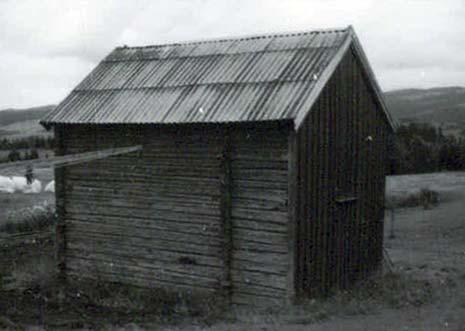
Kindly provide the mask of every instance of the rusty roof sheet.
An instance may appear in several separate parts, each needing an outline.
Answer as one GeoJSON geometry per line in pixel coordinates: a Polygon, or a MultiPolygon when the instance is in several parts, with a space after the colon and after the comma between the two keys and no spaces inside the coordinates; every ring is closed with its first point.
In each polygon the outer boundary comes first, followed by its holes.
{"type": "Polygon", "coordinates": [[[208,123],[281,120],[294,120],[309,111],[318,94],[315,88],[321,89],[321,81],[337,57],[352,40],[352,28],[261,36],[141,47],[118,47],[113,51],[51,112],[40,122],[45,125],[82,123],[93,124],[128,123],[189,123],[204,122],[208,123]]]}

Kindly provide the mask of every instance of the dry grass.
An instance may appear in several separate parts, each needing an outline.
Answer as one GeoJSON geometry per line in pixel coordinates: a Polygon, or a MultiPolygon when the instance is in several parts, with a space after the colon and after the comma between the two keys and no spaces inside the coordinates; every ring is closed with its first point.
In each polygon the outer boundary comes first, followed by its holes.
{"type": "Polygon", "coordinates": [[[54,205],[51,204],[46,201],[28,208],[10,211],[7,215],[7,220],[0,225],[0,232],[10,233],[31,232],[43,230],[48,228],[51,229],[56,222],[57,218],[54,205]]]}
{"type": "Polygon", "coordinates": [[[351,289],[337,293],[325,299],[312,299],[304,303],[297,310],[305,316],[294,319],[293,323],[304,324],[318,322],[326,319],[332,316],[342,316],[363,315],[372,314],[383,308],[390,308],[399,309],[411,306],[419,307],[419,306],[432,303],[436,297],[435,287],[430,282],[423,280],[418,280],[404,273],[398,271],[388,273],[362,281],[357,285],[351,289]]]}
{"type": "Polygon", "coordinates": [[[425,209],[428,209],[438,205],[440,201],[439,192],[432,190],[428,188],[422,188],[420,189],[406,194],[393,196],[387,196],[386,203],[386,208],[408,208],[421,206],[425,209]]]}
{"type": "Polygon", "coordinates": [[[211,331],[232,329],[237,330],[284,330],[291,325],[304,327],[308,325],[322,322],[334,317],[349,317],[359,315],[369,315],[374,314],[386,308],[401,309],[409,307],[418,307],[430,304],[437,300],[442,289],[428,281],[416,279],[402,271],[396,271],[377,276],[361,282],[349,290],[336,292],[326,298],[309,299],[297,305],[280,309],[271,309],[267,311],[250,308],[235,309],[223,314],[223,322],[203,329],[211,331]]]}
{"type": "Polygon", "coordinates": [[[14,284],[9,284],[16,289],[26,289],[37,288],[44,289],[49,287],[55,282],[55,262],[52,256],[42,255],[32,261],[29,261],[29,263],[21,264],[15,267],[12,272],[10,277],[14,280],[14,284]]]}

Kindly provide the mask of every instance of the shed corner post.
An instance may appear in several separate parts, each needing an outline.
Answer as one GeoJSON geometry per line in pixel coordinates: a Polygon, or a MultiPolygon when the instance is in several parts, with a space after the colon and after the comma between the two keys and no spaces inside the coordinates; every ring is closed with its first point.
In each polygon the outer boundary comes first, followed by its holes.
{"type": "Polygon", "coordinates": [[[231,303],[232,295],[232,288],[231,269],[233,249],[232,226],[231,206],[232,202],[231,189],[231,130],[229,127],[225,127],[220,131],[223,136],[222,150],[219,156],[220,160],[220,195],[221,197],[220,210],[222,222],[224,243],[223,248],[223,258],[224,266],[222,284],[223,296],[228,307],[231,303]]]}
{"type": "MultiPolygon", "coordinates": [[[[58,278],[61,284],[64,285],[66,281],[66,267],[65,252],[66,248],[65,227],[66,227],[65,220],[65,192],[66,194],[65,185],[65,168],[61,167],[55,167],[54,171],[56,188],[55,193],[57,222],[55,228],[55,253],[56,265],[58,273],[58,278]]],[[[55,127],[54,134],[55,142],[56,140],[55,151],[56,155],[64,155],[66,152],[63,140],[64,128],[60,127],[55,127]]]]}
{"type": "Polygon", "coordinates": [[[297,197],[298,179],[297,156],[297,136],[296,132],[293,128],[289,131],[288,138],[288,228],[288,260],[286,304],[294,304],[298,294],[298,289],[296,288],[297,256],[297,197]]]}

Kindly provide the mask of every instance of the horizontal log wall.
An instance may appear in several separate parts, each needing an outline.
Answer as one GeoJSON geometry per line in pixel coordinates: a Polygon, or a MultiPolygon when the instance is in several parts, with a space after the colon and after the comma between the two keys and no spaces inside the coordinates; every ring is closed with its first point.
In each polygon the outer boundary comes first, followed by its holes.
{"type": "Polygon", "coordinates": [[[385,175],[386,146],[389,129],[385,116],[376,102],[360,64],[350,49],[349,50],[320,96],[311,112],[301,127],[297,138],[298,178],[299,188],[297,202],[298,247],[297,256],[296,288],[309,294],[327,293],[333,288],[343,288],[378,267],[382,257],[382,245],[385,175]]]}
{"type": "Polygon", "coordinates": [[[232,303],[243,304],[282,303],[285,298],[288,267],[287,238],[288,159],[287,142],[289,127],[273,125],[268,128],[246,127],[170,128],[140,126],[136,127],[111,126],[103,127],[69,126],[61,130],[62,154],[76,153],[111,147],[143,144],[142,151],[68,167],[61,174],[61,192],[57,199],[62,206],[62,216],[65,227],[64,271],[68,276],[127,283],[147,287],[162,287],[172,290],[193,290],[209,293],[224,293],[226,287],[232,303]]]}
{"type": "Polygon", "coordinates": [[[163,287],[174,290],[192,290],[210,293],[220,289],[224,266],[222,251],[223,237],[220,209],[219,182],[220,171],[218,155],[222,152],[222,137],[214,131],[183,130],[137,127],[66,127],[63,143],[66,153],[75,153],[118,146],[143,145],[142,151],[68,167],[65,175],[64,213],[66,228],[66,271],[68,275],[111,281],[117,281],[145,287],[163,287]]]}
{"type": "Polygon", "coordinates": [[[287,129],[261,130],[254,128],[246,131],[233,131],[231,135],[232,214],[232,231],[233,249],[231,270],[232,288],[232,302],[236,304],[250,304],[255,302],[259,305],[268,304],[274,305],[283,303],[286,298],[286,280],[288,269],[287,232],[288,218],[287,208],[288,168],[287,129]]]}

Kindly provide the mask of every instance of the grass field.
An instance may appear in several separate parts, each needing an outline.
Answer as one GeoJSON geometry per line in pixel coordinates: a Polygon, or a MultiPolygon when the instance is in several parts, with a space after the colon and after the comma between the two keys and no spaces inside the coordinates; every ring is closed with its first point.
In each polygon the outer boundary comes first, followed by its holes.
{"type": "Polygon", "coordinates": [[[8,138],[9,140],[13,140],[27,137],[31,136],[35,136],[46,137],[53,136],[53,133],[45,130],[45,128],[40,125],[38,120],[27,120],[13,123],[6,125],[0,126],[0,138],[8,138]]]}
{"type": "Polygon", "coordinates": [[[403,196],[417,192],[422,189],[430,189],[439,192],[443,197],[456,193],[460,193],[463,187],[465,187],[465,172],[443,172],[439,173],[430,173],[414,175],[408,175],[388,176],[386,182],[386,196],[403,196]]]}

